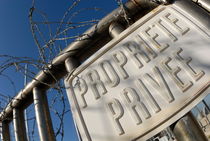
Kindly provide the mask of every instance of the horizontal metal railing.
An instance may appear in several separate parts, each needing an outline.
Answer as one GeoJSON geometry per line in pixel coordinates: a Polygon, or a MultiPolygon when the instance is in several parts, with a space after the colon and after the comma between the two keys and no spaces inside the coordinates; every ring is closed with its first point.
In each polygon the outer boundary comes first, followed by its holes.
{"type": "MultiPolygon", "coordinates": [[[[46,89],[50,88],[53,84],[54,83],[61,78],[67,73],[64,66],[64,62],[68,57],[73,56],[78,56],[78,52],[79,53],[86,48],[91,47],[92,44],[99,40],[100,40],[100,38],[108,35],[108,30],[109,26],[112,22],[119,21],[123,22],[123,14],[124,14],[120,8],[118,8],[112,12],[107,16],[101,20],[98,24],[94,26],[84,33],[86,36],[83,37],[83,39],[77,39],[80,41],[74,42],[71,44],[65,49],[54,59],[52,61],[49,65],[45,67],[46,69],[39,72],[32,81],[25,86],[25,88],[20,91],[0,114],[0,119],[1,121],[12,114],[12,109],[20,105],[24,105],[23,102],[26,99],[31,99],[28,97],[32,97],[32,91],[34,87],[43,87],[41,88],[46,89]]],[[[158,5],[154,3],[147,0],[131,0],[133,1],[128,1],[125,5],[126,9],[130,12],[129,13],[130,16],[134,15],[138,12],[142,13],[141,9],[145,11],[145,9],[150,10],[158,5]]],[[[26,106],[31,104],[32,100],[30,102],[26,104],[26,106]]]]}
{"type": "Polygon", "coordinates": [[[210,12],[210,0],[191,0],[196,3],[209,12],[210,12]]]}

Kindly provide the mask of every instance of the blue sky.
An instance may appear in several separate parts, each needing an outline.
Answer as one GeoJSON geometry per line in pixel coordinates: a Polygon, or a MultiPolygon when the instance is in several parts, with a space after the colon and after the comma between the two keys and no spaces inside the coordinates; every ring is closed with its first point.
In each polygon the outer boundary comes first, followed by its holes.
{"type": "MultiPolygon", "coordinates": [[[[0,0],[0,55],[7,55],[21,57],[30,57],[38,60],[38,50],[31,33],[29,19],[29,10],[32,4],[32,0],[0,0]]],[[[81,0],[77,6],[70,11],[70,15],[80,9],[85,8],[91,8],[88,10],[86,10],[71,20],[74,22],[79,22],[89,20],[94,20],[99,19],[118,7],[116,0],[109,0],[105,1],[99,0],[81,0]],[[94,8],[100,8],[99,11],[92,10],[94,8]]],[[[49,21],[60,21],[68,7],[75,1],[72,0],[35,0],[35,8],[47,14],[49,21]]],[[[4,76],[0,76],[0,94],[8,95],[12,97],[21,89],[24,87],[24,77],[22,73],[16,71],[15,66],[2,73],[11,77],[10,78],[14,82],[15,90],[8,79],[4,76]]],[[[65,132],[64,141],[77,141],[77,138],[70,114],[65,117],[65,132]]],[[[69,35],[70,34],[77,35],[85,30],[85,28],[81,28],[79,29],[70,31],[69,35]]],[[[52,114],[54,129],[57,125],[56,117],[52,114]]],[[[43,34],[49,35],[47,30],[41,27],[43,34]]],[[[36,15],[35,16],[36,21],[41,20],[40,16],[36,15]]],[[[4,60],[6,58],[0,58],[0,65],[4,60]]],[[[29,117],[33,117],[33,112],[29,112],[29,117]]],[[[52,25],[54,31],[58,25],[52,25]]],[[[61,43],[63,49],[65,47],[64,43],[61,43]]],[[[32,105],[27,109],[33,109],[32,105]]],[[[29,127],[33,126],[33,123],[29,123],[30,125],[29,127]]],[[[53,90],[49,94],[53,95],[53,90]]],[[[39,140],[36,136],[34,140],[39,140]]],[[[49,99],[54,98],[51,95],[49,99]]],[[[59,107],[59,103],[55,106],[59,107]]],[[[60,140],[59,136],[56,140],[60,140]]],[[[37,135],[37,133],[34,134],[37,135]]]]}

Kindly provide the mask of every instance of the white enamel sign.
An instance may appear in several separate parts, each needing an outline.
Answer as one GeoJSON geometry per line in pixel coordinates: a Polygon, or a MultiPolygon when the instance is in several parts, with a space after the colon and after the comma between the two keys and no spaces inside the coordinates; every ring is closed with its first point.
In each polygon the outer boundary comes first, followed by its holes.
{"type": "Polygon", "coordinates": [[[111,41],[79,67],[75,71],[72,78],[65,82],[69,89],[68,94],[75,119],[81,136],[84,141],[120,141],[145,140],[174,122],[187,112],[207,95],[210,77],[210,40],[209,31],[202,28],[202,24],[190,18],[188,14],[181,10],[177,7],[172,5],[167,7],[161,6],[154,11],[150,13],[130,27],[117,38],[111,41]]]}

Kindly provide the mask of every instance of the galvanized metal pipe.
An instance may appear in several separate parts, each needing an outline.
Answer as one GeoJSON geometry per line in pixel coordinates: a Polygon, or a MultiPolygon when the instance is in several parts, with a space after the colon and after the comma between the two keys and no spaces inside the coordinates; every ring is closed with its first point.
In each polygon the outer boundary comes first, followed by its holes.
{"type": "Polygon", "coordinates": [[[210,21],[210,17],[208,12],[204,12],[204,10],[198,6],[191,0],[178,0],[174,2],[175,5],[184,10],[189,12],[190,15],[192,15],[192,17],[201,23],[202,23],[202,25],[207,29],[205,30],[210,30],[210,26],[209,21],[210,21]]]}
{"type": "MultiPolygon", "coordinates": [[[[109,28],[110,24],[114,22],[121,21],[125,21],[125,14],[121,7],[119,8],[118,8],[109,14],[101,20],[99,22],[84,33],[82,38],[81,39],[80,37],[78,42],[74,42],[71,44],[60,53],[53,61],[53,63],[54,65],[62,63],[69,57],[74,55],[80,51],[85,47],[90,46],[90,44],[93,44],[95,40],[100,40],[100,37],[104,37],[104,36],[106,33],[108,37],[109,28]]],[[[125,9],[130,13],[127,13],[130,18],[135,14],[139,12],[140,14],[142,9],[152,9],[158,6],[159,5],[149,0],[131,0],[124,4],[125,9]]]]}
{"type": "Polygon", "coordinates": [[[125,30],[122,26],[123,25],[119,25],[121,24],[114,22],[116,23],[112,23],[109,27],[109,33],[112,38],[114,38],[118,36],[121,32],[125,30]]]}
{"type": "Polygon", "coordinates": [[[202,7],[209,12],[210,12],[210,0],[191,0],[196,3],[202,7]]]}
{"type": "Polygon", "coordinates": [[[208,141],[208,140],[204,134],[201,128],[194,117],[193,117],[192,113],[188,112],[190,113],[187,114],[177,122],[175,126],[173,131],[175,136],[177,140],[178,141],[208,141]]]}
{"type": "Polygon", "coordinates": [[[13,110],[13,115],[14,131],[16,141],[27,141],[26,131],[25,124],[24,114],[24,110],[15,108],[13,110]]]}
{"type": "MultiPolygon", "coordinates": [[[[72,73],[75,69],[76,68],[79,66],[79,62],[74,58],[69,57],[69,59],[68,57],[65,61],[65,66],[68,73],[68,74],[72,74],[72,73]]],[[[66,75],[65,80],[64,78],[64,82],[68,98],[68,99],[72,99],[71,94],[71,85],[69,83],[69,79],[70,79],[69,75],[66,75]]],[[[81,139],[80,134],[79,134],[75,119],[76,118],[73,118],[76,131],[77,131],[78,139],[82,140],[81,139]]],[[[72,107],[70,105],[71,111],[73,111],[72,107]]]]}
{"type": "Polygon", "coordinates": [[[26,132],[27,140],[30,141],[29,130],[28,121],[27,110],[25,108],[24,112],[25,122],[26,132]]]}
{"type": "Polygon", "coordinates": [[[10,133],[9,126],[9,122],[5,121],[4,121],[2,122],[1,123],[1,140],[4,141],[10,141],[10,133]]]}
{"type": "Polygon", "coordinates": [[[49,110],[48,105],[47,97],[45,91],[40,89],[36,87],[33,90],[33,94],[35,110],[36,119],[37,123],[38,129],[40,140],[41,141],[55,141],[55,137],[54,135],[52,123],[49,110]]]}
{"type": "MultiPolygon", "coordinates": [[[[46,71],[40,71],[32,81],[26,85],[24,89],[19,92],[16,96],[7,106],[0,114],[0,121],[3,121],[7,117],[12,115],[12,109],[21,105],[29,105],[33,102],[31,101],[27,104],[25,104],[26,99],[30,99],[32,96],[32,92],[34,87],[41,86],[39,85],[46,86],[43,88],[47,89],[58,80],[62,78],[66,73],[64,63],[67,58],[71,56],[74,56],[84,48],[91,47],[95,42],[100,40],[101,37],[102,39],[107,32],[107,36],[108,34],[108,29],[110,24],[116,21],[123,21],[124,19],[124,14],[125,14],[121,8],[118,8],[109,14],[105,17],[98,23],[92,27],[84,33],[85,36],[76,40],[80,40],[81,41],[74,42],[71,44],[60,53],[57,57],[53,59],[51,64],[47,66],[48,70],[46,71]],[[47,83],[48,85],[45,84],[47,83]]],[[[130,18],[131,17],[137,13],[142,13],[141,10],[144,9],[152,9],[158,6],[159,5],[149,0],[131,0],[124,4],[125,9],[130,12],[129,13],[130,18]]]]}

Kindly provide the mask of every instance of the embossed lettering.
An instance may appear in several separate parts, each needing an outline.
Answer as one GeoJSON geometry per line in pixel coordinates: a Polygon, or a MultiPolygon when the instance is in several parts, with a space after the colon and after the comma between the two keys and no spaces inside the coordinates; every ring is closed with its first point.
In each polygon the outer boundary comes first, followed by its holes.
{"type": "Polygon", "coordinates": [[[177,41],[177,39],[166,27],[162,24],[162,20],[160,18],[156,23],[155,21],[155,26],[156,26],[164,33],[173,41],[177,41]]]}
{"type": "Polygon", "coordinates": [[[99,99],[100,98],[100,94],[104,94],[108,92],[107,91],[103,83],[100,79],[100,77],[97,71],[95,70],[90,70],[87,74],[87,79],[90,85],[90,87],[95,97],[95,99],[99,99]]]}
{"type": "MultiPolygon", "coordinates": [[[[171,13],[167,13],[163,18],[166,22],[170,23],[171,26],[175,29],[182,35],[186,34],[190,29],[188,27],[182,27],[178,25],[179,19],[177,18],[173,18],[173,15],[171,13]]],[[[181,25],[183,26],[183,24],[181,25]]]]}
{"type": "Polygon", "coordinates": [[[170,103],[170,102],[174,101],[174,98],[169,87],[166,82],[166,81],[163,76],[158,67],[156,65],[153,70],[154,70],[154,76],[153,76],[150,74],[146,73],[144,76],[149,83],[152,84],[152,85],[160,94],[164,99],[165,100],[170,103]]]}
{"type": "Polygon", "coordinates": [[[85,81],[82,77],[81,77],[77,79],[75,85],[73,86],[75,91],[75,92],[79,92],[77,93],[82,97],[80,98],[82,102],[82,104],[81,104],[83,108],[86,108],[87,107],[87,103],[84,96],[85,96],[86,93],[88,89],[88,87],[85,81]]]}
{"type": "Polygon", "coordinates": [[[136,84],[136,85],[139,90],[141,94],[146,100],[147,103],[150,107],[155,113],[159,112],[161,109],[159,105],[157,103],[153,97],[150,92],[142,81],[143,80],[139,79],[135,82],[136,84]]]}
{"type": "Polygon", "coordinates": [[[172,61],[172,58],[171,57],[167,57],[167,59],[162,63],[164,68],[165,68],[168,73],[169,71],[169,75],[170,74],[177,85],[181,90],[183,92],[187,91],[193,84],[191,81],[189,81],[185,83],[182,81],[178,75],[179,72],[181,72],[181,68],[178,66],[177,66],[173,68],[168,64],[172,61]]]}
{"type": "Polygon", "coordinates": [[[185,69],[191,76],[195,81],[198,81],[203,75],[204,77],[205,72],[204,74],[204,71],[199,71],[198,73],[195,69],[194,70],[190,64],[192,60],[192,58],[190,57],[186,58],[186,59],[181,56],[181,53],[183,50],[181,47],[177,53],[175,53],[175,58],[184,65],[185,69]]]}
{"type": "Polygon", "coordinates": [[[137,35],[135,39],[136,39],[136,41],[140,44],[142,48],[144,48],[145,51],[149,57],[155,59],[153,58],[157,57],[157,53],[144,41],[140,35],[137,35]]]}
{"type": "Polygon", "coordinates": [[[127,62],[127,59],[125,55],[122,51],[117,51],[119,52],[116,52],[112,55],[115,62],[117,66],[117,68],[121,75],[124,79],[128,78],[129,76],[124,68],[124,66],[127,62]]]}
{"type": "Polygon", "coordinates": [[[107,84],[111,87],[114,87],[118,85],[120,81],[119,77],[116,72],[112,66],[109,61],[105,60],[104,61],[99,64],[99,65],[102,69],[102,72],[104,73],[102,73],[106,80],[104,81],[107,82],[109,83],[107,84]]]}
{"type": "Polygon", "coordinates": [[[134,63],[138,68],[142,68],[143,66],[142,62],[140,61],[143,60],[146,62],[149,62],[150,60],[150,59],[147,55],[140,47],[136,42],[128,42],[123,45],[126,47],[124,47],[127,52],[132,56],[130,57],[134,63]]]}
{"type": "Polygon", "coordinates": [[[122,106],[120,102],[118,101],[120,100],[118,100],[114,98],[115,99],[113,99],[107,104],[107,108],[109,112],[109,113],[111,116],[113,120],[113,122],[115,126],[114,126],[117,131],[118,134],[121,135],[125,133],[121,124],[119,120],[121,119],[124,114],[124,111],[122,106]]]}
{"type": "Polygon", "coordinates": [[[122,93],[122,97],[128,106],[131,116],[132,120],[133,118],[134,120],[137,125],[141,123],[142,123],[142,121],[139,114],[141,113],[142,116],[146,119],[148,119],[150,116],[150,114],[143,102],[140,99],[140,98],[137,93],[133,88],[125,88],[122,93]]]}
{"type": "Polygon", "coordinates": [[[153,28],[147,27],[142,34],[147,37],[152,44],[154,48],[158,49],[159,52],[161,52],[165,50],[165,49],[169,47],[170,46],[166,43],[161,43],[157,41],[157,40],[159,36],[157,33],[153,33],[150,31],[156,31],[151,29],[153,28]]]}

